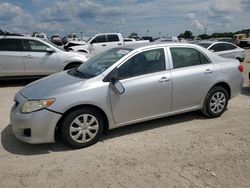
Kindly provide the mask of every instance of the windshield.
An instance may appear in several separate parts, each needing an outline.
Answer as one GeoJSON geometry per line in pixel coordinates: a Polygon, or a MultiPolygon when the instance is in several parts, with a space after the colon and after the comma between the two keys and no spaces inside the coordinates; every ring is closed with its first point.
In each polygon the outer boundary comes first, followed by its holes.
{"type": "Polygon", "coordinates": [[[62,48],[64,47],[60,47],[48,40],[45,41],[54,47],[60,50],[64,51],[66,50],[62,48]]]}
{"type": "Polygon", "coordinates": [[[79,72],[84,78],[91,78],[96,76],[102,73],[121,58],[132,50],[133,49],[123,48],[115,48],[110,50],[109,50],[102,53],[90,59],[85,63],[81,65],[78,69],[75,69],[75,71],[79,76],[79,72]]]}
{"type": "Polygon", "coordinates": [[[209,43],[199,43],[197,44],[207,49],[211,44],[209,43]]]}

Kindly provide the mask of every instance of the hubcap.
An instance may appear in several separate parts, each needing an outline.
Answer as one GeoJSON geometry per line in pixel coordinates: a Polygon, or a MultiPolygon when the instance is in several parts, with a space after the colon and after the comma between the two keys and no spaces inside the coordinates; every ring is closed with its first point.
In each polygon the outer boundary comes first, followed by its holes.
{"type": "Polygon", "coordinates": [[[76,142],[81,143],[85,143],[91,140],[95,137],[97,133],[99,128],[99,124],[97,120],[93,115],[89,114],[82,114],[75,118],[71,124],[69,130],[71,138],[76,142]]]}
{"type": "Polygon", "coordinates": [[[216,92],[212,97],[210,101],[210,109],[213,113],[217,113],[216,114],[221,112],[225,107],[226,103],[226,97],[224,93],[220,92],[216,92]]]}

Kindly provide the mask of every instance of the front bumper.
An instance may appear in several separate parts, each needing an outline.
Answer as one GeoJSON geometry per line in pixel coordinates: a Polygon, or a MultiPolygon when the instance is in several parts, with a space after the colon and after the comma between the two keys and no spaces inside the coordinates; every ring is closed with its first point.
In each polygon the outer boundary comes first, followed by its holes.
{"type": "Polygon", "coordinates": [[[12,130],[16,137],[22,141],[24,142],[36,144],[41,143],[51,143],[55,142],[54,136],[55,130],[57,123],[61,117],[61,115],[47,110],[45,109],[27,114],[20,113],[22,105],[28,100],[24,97],[19,93],[18,93],[15,98],[16,104],[12,107],[10,115],[10,121],[12,126],[12,130]]]}

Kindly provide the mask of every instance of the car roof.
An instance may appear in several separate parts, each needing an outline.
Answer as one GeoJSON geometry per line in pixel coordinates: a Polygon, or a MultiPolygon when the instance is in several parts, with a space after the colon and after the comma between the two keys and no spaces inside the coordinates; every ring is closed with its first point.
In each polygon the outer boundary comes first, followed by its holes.
{"type": "Polygon", "coordinates": [[[5,38],[18,39],[30,39],[41,40],[39,38],[33,37],[19,36],[0,36],[0,40],[1,38],[5,38]]]}
{"type": "Polygon", "coordinates": [[[138,49],[144,49],[156,47],[164,47],[179,46],[196,47],[201,47],[195,44],[185,43],[166,42],[161,42],[159,43],[142,43],[132,44],[128,44],[123,46],[124,48],[128,48],[133,50],[138,49]]]}
{"type": "Polygon", "coordinates": [[[199,45],[201,43],[212,44],[210,45],[214,44],[223,43],[232,44],[234,44],[229,42],[223,41],[202,41],[198,42],[199,45]]]}

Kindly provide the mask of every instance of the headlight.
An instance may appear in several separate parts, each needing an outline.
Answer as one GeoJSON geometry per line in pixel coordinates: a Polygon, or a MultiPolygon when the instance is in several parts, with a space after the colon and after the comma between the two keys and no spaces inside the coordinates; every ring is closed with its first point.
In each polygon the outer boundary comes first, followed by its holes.
{"type": "Polygon", "coordinates": [[[43,100],[31,100],[26,102],[22,107],[21,112],[24,113],[29,113],[39,110],[46,108],[52,105],[55,101],[55,99],[47,99],[43,100]]]}

